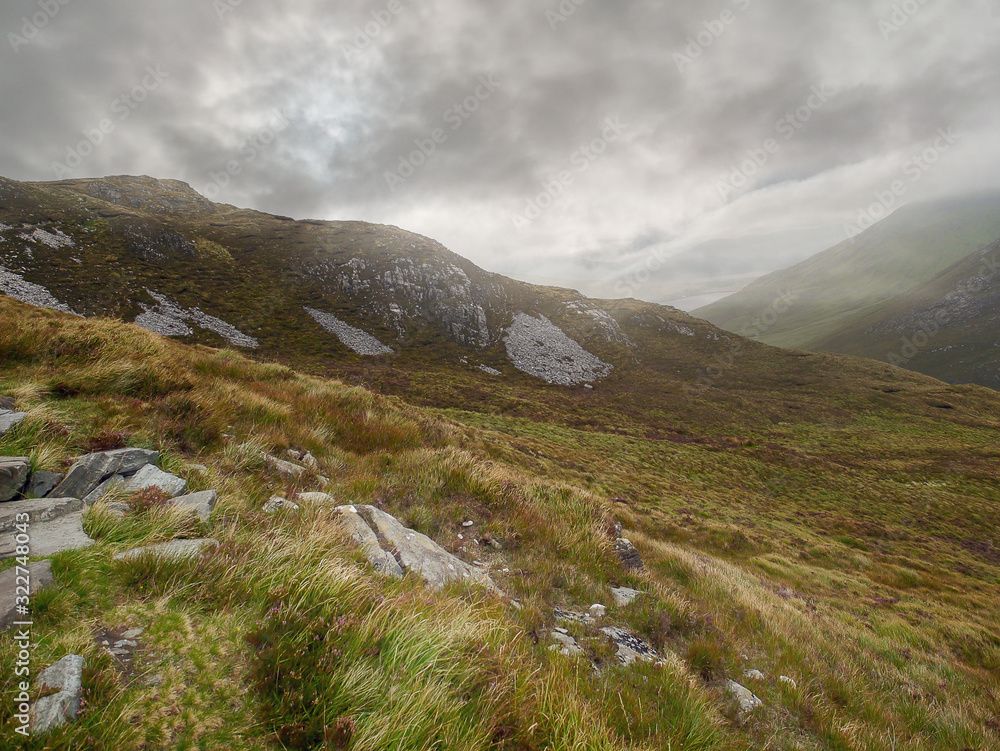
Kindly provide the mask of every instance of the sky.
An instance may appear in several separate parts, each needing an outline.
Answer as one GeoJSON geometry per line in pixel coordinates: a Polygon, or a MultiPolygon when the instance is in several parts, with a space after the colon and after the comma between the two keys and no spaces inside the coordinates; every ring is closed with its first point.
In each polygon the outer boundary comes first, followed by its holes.
{"type": "Polygon", "coordinates": [[[5,0],[0,12],[0,175],[29,182],[133,173],[183,180],[215,201],[301,218],[372,221],[425,234],[489,270],[533,281],[559,282],[608,297],[632,296],[659,302],[690,296],[717,296],[837,243],[905,203],[1000,187],[1000,0],[711,0],[703,3],[650,0],[290,0],[5,0]]]}

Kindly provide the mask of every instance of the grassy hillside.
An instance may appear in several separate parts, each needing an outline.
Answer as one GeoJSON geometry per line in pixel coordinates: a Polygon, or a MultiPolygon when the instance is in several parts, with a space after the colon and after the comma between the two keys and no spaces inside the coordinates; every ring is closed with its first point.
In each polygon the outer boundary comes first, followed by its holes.
{"type": "Polygon", "coordinates": [[[954,383],[976,383],[1000,390],[1000,253],[1000,240],[985,249],[970,254],[928,282],[877,307],[831,336],[810,343],[810,348],[851,354],[891,362],[954,383]]]}
{"type": "Polygon", "coordinates": [[[742,291],[692,313],[733,332],[753,331],[758,340],[780,346],[807,349],[821,348],[819,344],[858,327],[860,321],[874,314],[879,305],[924,285],[963,258],[1000,238],[1000,194],[987,193],[954,200],[908,204],[865,232],[791,268],[762,277],[742,291]],[[789,292],[797,298],[792,305],[764,327],[759,325],[760,317],[789,292]]]}
{"type": "MultiPolygon", "coordinates": [[[[424,408],[232,352],[178,343],[113,320],[87,320],[0,299],[0,394],[12,394],[29,418],[0,440],[0,455],[30,454],[37,468],[56,469],[89,448],[123,443],[161,449],[164,466],[221,495],[208,530],[195,530],[156,506],[115,519],[100,502],[85,523],[97,546],[55,558],[56,585],[35,600],[36,665],[46,665],[70,650],[88,657],[86,706],[79,722],[26,748],[673,749],[990,749],[1000,745],[1000,608],[998,395],[847,358],[797,356],[756,345],[689,405],[701,418],[744,403],[740,416],[665,430],[673,406],[632,383],[634,407],[620,417],[585,390],[541,387],[533,413],[495,409],[516,390],[487,392],[482,410],[424,408]],[[319,473],[333,479],[322,488],[344,502],[375,503],[467,560],[482,559],[505,597],[457,587],[435,594],[415,581],[379,580],[340,536],[329,511],[317,506],[269,517],[259,510],[272,494],[317,489],[319,473]],[[591,625],[569,625],[588,655],[570,660],[549,650],[554,607],[585,611],[594,601],[609,605],[609,619],[630,629],[666,656],[663,664],[617,668],[605,641],[591,625]],[[112,554],[143,543],[208,531],[223,544],[199,562],[134,568],[111,562],[112,554]],[[258,452],[292,448],[313,452],[318,469],[292,484],[265,468],[258,452]],[[133,664],[126,669],[100,648],[100,633],[146,628],[133,664]],[[750,685],[765,706],[748,717],[738,714],[724,688],[750,668],[766,677],[750,685]],[[617,520],[645,558],[645,573],[621,570],[610,548],[617,520]],[[608,586],[629,585],[646,593],[630,608],[613,606],[608,586]],[[469,545],[465,519],[501,547],[469,545]],[[776,374],[768,369],[797,357],[811,370],[776,374]]],[[[0,639],[0,662],[11,664],[15,646],[0,639]]],[[[0,691],[12,694],[12,671],[3,670],[0,691]]],[[[10,703],[2,704],[0,720],[9,728],[10,703]]]]}

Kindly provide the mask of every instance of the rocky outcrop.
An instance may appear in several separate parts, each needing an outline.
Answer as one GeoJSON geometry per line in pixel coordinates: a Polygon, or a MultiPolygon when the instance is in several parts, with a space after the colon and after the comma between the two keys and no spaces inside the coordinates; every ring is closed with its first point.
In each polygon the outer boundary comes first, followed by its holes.
{"type": "Polygon", "coordinates": [[[133,448],[127,448],[112,451],[95,453],[80,457],[70,469],[63,481],[52,491],[53,495],[64,497],[84,498],[106,479],[115,474],[126,476],[137,473],[142,467],[156,463],[160,454],[156,451],[133,448]]]}
{"type": "Polygon", "coordinates": [[[185,560],[200,557],[204,552],[218,546],[219,542],[213,539],[194,539],[190,540],[174,540],[129,550],[115,555],[113,560],[125,562],[132,561],[145,557],[155,557],[170,560],[185,560]]]}
{"type": "MultiPolygon", "coordinates": [[[[28,513],[30,520],[28,530],[30,556],[48,556],[69,550],[77,550],[91,546],[96,542],[85,533],[83,525],[83,502],[78,499],[36,499],[5,504],[0,509],[0,527],[4,527],[2,532],[7,533],[15,529],[17,513],[28,513]]],[[[15,535],[3,534],[0,538],[0,559],[10,558],[18,553],[15,535]]]]}
{"type": "Polygon", "coordinates": [[[32,499],[10,502],[0,505],[0,533],[12,532],[16,529],[19,517],[26,520],[29,525],[44,523],[82,510],[85,506],[81,500],[74,498],[44,498],[42,499],[32,499]]]}
{"type": "Polygon", "coordinates": [[[42,734],[76,720],[81,707],[83,674],[86,664],[85,658],[78,655],[67,655],[41,673],[35,682],[36,688],[43,690],[56,690],[56,692],[39,699],[32,708],[32,731],[37,734],[42,734]]]}
{"type": "Polygon", "coordinates": [[[28,479],[30,471],[30,457],[0,457],[0,502],[6,502],[18,496],[28,479]]]}
{"type": "Polygon", "coordinates": [[[389,576],[401,576],[408,571],[420,575],[428,586],[440,588],[451,582],[464,581],[481,584],[493,590],[494,585],[485,571],[480,567],[466,563],[449,553],[428,537],[404,526],[392,516],[372,506],[343,506],[337,508],[346,532],[359,546],[364,555],[379,573],[389,576]]]}
{"type": "Polygon", "coordinates": [[[8,569],[0,573],[0,630],[7,629],[16,621],[30,620],[30,614],[18,613],[18,585],[24,585],[24,569],[27,569],[28,590],[32,596],[54,583],[54,577],[49,559],[30,563],[25,567],[17,567],[8,569]]]}

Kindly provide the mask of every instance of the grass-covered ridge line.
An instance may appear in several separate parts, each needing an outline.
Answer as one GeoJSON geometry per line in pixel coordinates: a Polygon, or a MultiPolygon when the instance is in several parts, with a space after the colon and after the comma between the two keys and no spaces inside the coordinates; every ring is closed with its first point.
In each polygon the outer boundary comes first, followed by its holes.
{"type": "MultiPolygon", "coordinates": [[[[182,345],[113,321],[74,319],[0,298],[0,393],[14,394],[30,416],[0,441],[0,455],[31,455],[37,468],[50,469],[112,437],[165,452],[160,465],[221,496],[208,530],[158,507],[117,521],[97,505],[85,523],[97,546],[56,557],[57,585],[36,598],[37,666],[47,665],[70,650],[88,656],[87,705],[79,722],[28,748],[70,748],[847,749],[987,749],[998,745],[1000,561],[990,555],[998,526],[997,399],[982,390],[960,390],[948,396],[959,409],[936,410],[911,382],[909,395],[886,395],[883,407],[854,414],[831,393],[831,420],[649,435],[567,426],[558,412],[532,419],[461,411],[437,412],[226,351],[182,345]],[[435,594],[414,580],[381,581],[342,540],[330,512],[318,506],[268,517],[260,509],[271,495],[314,489],[319,473],[333,479],[325,490],[344,502],[377,504],[466,560],[477,557],[520,609],[480,591],[457,587],[435,594]],[[626,626],[668,657],[666,665],[615,669],[610,649],[592,627],[571,625],[590,658],[574,662],[548,651],[553,606],[584,611],[594,601],[609,605],[609,621],[626,626]],[[206,533],[223,543],[199,564],[114,565],[114,553],[178,535],[206,533]],[[94,642],[94,630],[146,627],[134,669],[122,673],[94,642]],[[310,450],[320,467],[296,485],[265,469],[259,451],[310,450]],[[766,702],[763,710],[740,722],[723,687],[753,667],[768,677],[749,686],[766,702]],[[609,529],[617,519],[642,552],[648,572],[625,573],[612,555],[609,529]],[[613,606],[608,586],[631,586],[647,593],[628,609],[613,606]],[[501,549],[470,544],[465,519],[476,519],[475,535],[500,540],[501,549]],[[895,397],[919,404],[903,421],[892,406],[895,397]]],[[[0,660],[10,665],[12,644],[3,639],[0,660]]]]}

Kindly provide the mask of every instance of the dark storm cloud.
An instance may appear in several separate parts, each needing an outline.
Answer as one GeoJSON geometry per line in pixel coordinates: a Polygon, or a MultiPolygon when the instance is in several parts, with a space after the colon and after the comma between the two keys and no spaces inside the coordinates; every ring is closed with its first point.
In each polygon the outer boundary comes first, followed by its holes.
{"type": "MultiPolygon", "coordinates": [[[[0,13],[1,174],[23,180],[55,179],[63,164],[73,177],[129,173],[183,179],[220,201],[301,217],[354,218],[396,224],[434,237],[490,269],[566,279],[602,277],[643,262],[649,253],[678,253],[715,239],[756,258],[744,267],[766,269],[787,259],[789,249],[771,252],[761,236],[826,237],[898,173],[908,153],[948,126],[963,134],[959,144],[912,190],[911,197],[946,194],[997,183],[1000,74],[1000,16],[993,1],[952,2],[717,0],[713,2],[409,0],[280,3],[275,0],[92,0],[7,0],[0,13]],[[779,146],[732,191],[719,186],[769,139],[779,146]],[[113,126],[75,167],[73,152],[102,123],[113,126]],[[621,133],[606,141],[608,117],[622,124],[621,133]],[[602,152],[591,159],[579,150],[596,144],[602,152]],[[553,182],[561,173],[571,178],[557,190],[553,182]],[[817,105],[816,88],[831,94],[817,105]]],[[[690,272],[726,274],[726,269],[692,262],[690,272]]]]}

